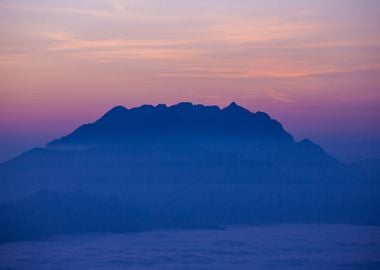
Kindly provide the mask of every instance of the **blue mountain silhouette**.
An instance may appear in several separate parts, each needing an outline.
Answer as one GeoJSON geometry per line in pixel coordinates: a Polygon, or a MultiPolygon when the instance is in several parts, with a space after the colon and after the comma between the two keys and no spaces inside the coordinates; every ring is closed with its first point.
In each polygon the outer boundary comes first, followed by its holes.
{"type": "Polygon", "coordinates": [[[214,106],[194,105],[188,102],[183,102],[169,107],[163,104],[155,106],[149,105],[145,105],[136,108],[128,109],[122,106],[115,107],[94,123],[81,126],[71,134],[60,139],[52,141],[48,146],[57,146],[67,144],[73,144],[104,143],[109,144],[116,141],[125,140],[138,137],[148,137],[148,138],[181,136],[185,137],[198,136],[212,136],[216,137],[237,136],[249,137],[249,139],[266,140],[274,140],[288,142],[294,141],[292,136],[283,129],[280,123],[272,119],[265,113],[261,112],[253,113],[233,102],[224,109],[214,106]]]}
{"type": "MultiPolygon", "coordinates": [[[[0,165],[0,200],[7,204],[0,206],[1,219],[13,220],[24,234],[24,239],[31,239],[38,234],[49,235],[56,233],[79,233],[97,230],[101,227],[105,231],[131,231],[163,227],[192,227],[247,223],[306,222],[380,224],[380,220],[375,213],[380,212],[379,183],[375,173],[364,166],[347,166],[332,158],[318,145],[306,139],[298,142],[275,120],[263,112],[253,113],[233,102],[223,110],[216,106],[195,105],[185,102],[173,106],[159,105],[147,105],[130,109],[119,106],[115,107],[93,123],[83,125],[68,135],[51,142],[44,148],[36,148],[0,165]],[[55,227],[74,212],[76,204],[83,209],[82,217],[74,223],[82,229],[74,230],[70,225],[60,230],[55,227]],[[125,224],[124,230],[115,225],[119,222],[117,215],[108,215],[114,206],[116,213],[120,213],[120,224],[125,224]],[[92,227],[86,220],[111,220],[92,227]],[[140,212],[146,219],[139,226],[129,220],[141,217],[140,212]],[[105,204],[107,210],[95,211],[90,205],[105,204]],[[90,196],[75,193],[63,196],[58,194],[82,190],[90,196]],[[41,189],[51,190],[52,196],[37,191],[41,189]],[[61,206],[64,201],[66,206],[55,214],[55,209],[61,206]],[[45,209],[40,207],[41,203],[52,206],[45,209]],[[115,197],[117,201],[105,200],[109,196],[115,197]],[[35,220],[46,220],[48,224],[35,220]],[[39,217],[46,215],[45,219],[39,217]]],[[[7,239],[7,230],[0,231],[0,236],[7,240],[17,239],[17,230],[12,232],[13,237],[7,239]]]]}

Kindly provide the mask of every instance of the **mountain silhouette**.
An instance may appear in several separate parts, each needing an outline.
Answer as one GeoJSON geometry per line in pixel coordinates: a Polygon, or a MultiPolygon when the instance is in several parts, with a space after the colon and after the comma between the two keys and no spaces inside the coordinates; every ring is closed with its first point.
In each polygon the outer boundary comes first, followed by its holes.
{"type": "Polygon", "coordinates": [[[33,149],[9,161],[0,164],[0,179],[4,198],[11,197],[15,194],[27,195],[41,188],[58,189],[65,187],[74,187],[86,190],[96,186],[106,185],[109,190],[113,183],[168,183],[185,182],[191,185],[195,183],[258,183],[262,184],[275,183],[279,184],[292,183],[328,183],[356,181],[360,176],[356,170],[342,164],[330,156],[318,145],[306,139],[296,143],[292,136],[284,130],[281,124],[262,111],[253,113],[233,102],[228,106],[222,109],[216,106],[193,105],[187,101],[171,106],[161,104],[156,106],[146,105],[130,109],[117,105],[93,123],[83,125],[68,135],[48,143],[47,147],[33,149]]]}
{"type": "Polygon", "coordinates": [[[333,158],[327,155],[321,147],[308,140],[295,142],[292,136],[284,130],[281,124],[262,111],[253,113],[233,102],[224,109],[214,106],[194,105],[188,102],[183,102],[169,107],[162,104],[157,106],[145,105],[130,109],[119,106],[115,107],[93,123],[83,125],[68,135],[48,143],[46,148],[34,149],[0,165],[0,174],[6,184],[12,185],[26,178],[29,186],[34,182],[43,182],[58,185],[62,182],[80,183],[86,180],[102,179],[143,182],[150,181],[159,182],[178,181],[201,182],[244,182],[267,183],[276,182],[280,183],[291,182],[327,182],[331,179],[343,179],[349,170],[333,158]]]}
{"type": "Polygon", "coordinates": [[[91,124],[87,124],[80,127],[72,133],[60,139],[50,142],[48,146],[57,146],[85,144],[110,144],[116,141],[130,140],[132,138],[140,138],[144,137],[148,139],[160,137],[164,137],[169,138],[178,136],[187,137],[198,136],[219,138],[229,136],[240,136],[244,138],[259,140],[272,140],[288,142],[293,142],[292,136],[284,130],[280,123],[272,119],[265,113],[261,112],[253,113],[233,102],[224,109],[214,106],[194,105],[188,102],[183,102],[169,107],[163,104],[155,106],[149,105],[144,105],[136,108],[128,109],[122,106],[116,106],[95,122],[91,124]]]}
{"type": "MultiPolygon", "coordinates": [[[[349,223],[379,225],[380,221],[376,214],[380,211],[380,200],[378,195],[380,184],[374,177],[378,174],[364,166],[347,166],[332,158],[318,145],[307,139],[297,142],[279,123],[264,112],[253,113],[233,102],[223,110],[216,106],[195,105],[184,102],[173,106],[159,105],[145,105],[130,109],[120,106],[114,107],[95,122],[83,125],[66,136],[48,143],[46,147],[32,149],[11,160],[0,164],[0,198],[2,202],[17,201],[13,204],[4,207],[2,219],[13,218],[21,224],[27,221],[18,213],[28,205],[33,206],[29,213],[40,213],[38,204],[25,201],[26,197],[48,199],[37,192],[42,189],[65,193],[81,190],[96,198],[113,197],[121,201],[124,206],[117,204],[119,209],[136,209],[137,212],[124,212],[122,223],[141,212],[152,218],[151,222],[141,223],[141,230],[164,226],[190,227],[194,226],[253,223],[301,222],[349,223]]],[[[88,207],[94,200],[85,198],[84,215],[89,215],[89,219],[95,219],[93,209],[88,207]]],[[[120,227],[113,227],[117,219],[112,215],[113,222],[106,224],[104,231],[120,231],[120,227]]],[[[50,204],[58,207],[63,199],[58,195],[50,204]]],[[[99,212],[99,219],[108,218],[107,211],[99,212]]],[[[68,230],[58,231],[52,226],[45,235],[68,230]]],[[[89,226],[77,233],[96,229],[89,226]]],[[[66,211],[55,220],[65,219],[66,211]]],[[[54,211],[41,213],[52,216],[54,211]]],[[[77,224],[87,224],[83,219],[77,224]]],[[[44,230],[38,222],[39,231],[44,230]]],[[[32,237],[33,233],[24,236],[32,237]]]]}

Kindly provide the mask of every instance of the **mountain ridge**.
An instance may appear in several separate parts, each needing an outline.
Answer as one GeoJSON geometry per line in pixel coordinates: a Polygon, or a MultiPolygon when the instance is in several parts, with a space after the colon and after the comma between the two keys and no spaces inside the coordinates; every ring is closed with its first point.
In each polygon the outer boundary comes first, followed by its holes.
{"type": "Polygon", "coordinates": [[[260,140],[277,140],[292,142],[294,141],[292,135],[285,131],[281,124],[264,112],[259,112],[253,113],[232,101],[229,105],[222,109],[217,106],[207,106],[200,104],[193,104],[189,102],[183,102],[170,106],[164,104],[152,105],[144,105],[128,109],[120,105],[114,107],[97,120],[92,123],[85,124],[81,126],[68,135],[52,141],[48,143],[48,147],[57,146],[67,144],[80,144],[84,142],[92,142],[104,144],[107,138],[117,139],[147,135],[148,137],[165,136],[169,137],[180,134],[183,136],[202,135],[211,135],[217,137],[223,136],[226,134],[260,140]]]}

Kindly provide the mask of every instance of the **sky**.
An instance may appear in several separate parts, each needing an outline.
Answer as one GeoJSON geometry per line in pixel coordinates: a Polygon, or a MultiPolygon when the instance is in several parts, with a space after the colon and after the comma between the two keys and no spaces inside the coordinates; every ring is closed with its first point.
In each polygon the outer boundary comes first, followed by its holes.
{"type": "Polygon", "coordinates": [[[0,0],[0,161],[8,159],[34,146],[42,146],[52,139],[66,135],[81,124],[94,121],[113,106],[123,105],[129,108],[145,104],[173,104],[183,101],[223,106],[233,101],[253,111],[266,111],[298,139],[308,138],[334,151],[350,145],[355,153],[361,147],[380,153],[380,88],[380,0],[233,0],[194,0],[190,1],[170,0],[0,0]]]}

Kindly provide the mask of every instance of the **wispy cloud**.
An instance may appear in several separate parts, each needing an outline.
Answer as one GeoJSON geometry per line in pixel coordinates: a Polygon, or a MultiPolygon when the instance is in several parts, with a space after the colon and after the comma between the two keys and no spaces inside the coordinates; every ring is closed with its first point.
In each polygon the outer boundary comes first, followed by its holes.
{"type": "Polygon", "coordinates": [[[242,18],[216,24],[210,26],[204,34],[210,40],[222,41],[228,43],[237,44],[262,42],[284,40],[290,40],[304,36],[309,33],[314,33],[317,31],[322,31],[326,26],[322,24],[300,23],[285,22],[275,18],[262,19],[242,18]]]}
{"type": "Polygon", "coordinates": [[[295,79],[299,78],[316,77],[337,74],[351,73],[357,71],[380,70],[380,65],[364,65],[353,67],[344,67],[340,68],[332,67],[317,67],[306,69],[295,69],[290,67],[288,68],[280,69],[276,68],[276,64],[274,63],[272,68],[258,69],[246,69],[242,68],[238,69],[229,68],[217,68],[213,67],[200,69],[189,69],[179,72],[172,72],[160,73],[159,76],[164,77],[191,78],[216,78],[233,79],[256,78],[289,79],[293,78],[295,79]]]}
{"type": "Polygon", "coordinates": [[[97,62],[105,63],[130,59],[148,59],[155,60],[159,59],[164,60],[190,60],[194,55],[194,50],[186,46],[191,44],[191,41],[187,40],[173,40],[157,39],[153,40],[145,39],[91,39],[93,40],[76,38],[71,35],[66,33],[59,32],[57,33],[49,33],[44,35],[50,42],[49,50],[58,53],[62,53],[74,59],[90,60],[97,62]]]}
{"type": "Polygon", "coordinates": [[[76,38],[66,33],[59,32],[57,33],[52,33],[44,34],[49,40],[54,42],[55,44],[48,49],[55,51],[73,50],[86,49],[110,49],[114,48],[127,47],[172,47],[191,44],[191,40],[177,40],[163,39],[159,40],[155,39],[114,39],[91,39],[93,40],[86,39],[76,38]]]}
{"type": "Polygon", "coordinates": [[[127,1],[109,0],[106,1],[94,0],[90,8],[88,5],[81,5],[81,1],[79,1],[75,4],[71,5],[65,5],[61,2],[55,2],[40,4],[38,4],[28,1],[21,4],[11,3],[0,3],[0,8],[3,12],[8,11],[19,11],[40,13],[73,14],[81,16],[87,16],[99,19],[114,20],[126,19],[131,20],[140,20],[167,21],[180,20],[181,16],[169,15],[159,15],[146,12],[143,5],[130,5],[127,1]]]}
{"type": "Polygon", "coordinates": [[[295,102],[295,99],[284,90],[283,90],[270,89],[266,91],[268,95],[269,96],[274,99],[280,101],[280,102],[289,103],[295,102]]]}
{"type": "Polygon", "coordinates": [[[81,15],[85,15],[99,17],[108,17],[112,16],[116,15],[112,12],[108,11],[104,11],[97,9],[83,9],[72,7],[66,7],[44,6],[40,6],[31,4],[27,5],[8,4],[0,3],[0,9],[4,10],[19,11],[35,12],[54,13],[71,13],[81,15]]]}
{"type": "Polygon", "coordinates": [[[22,63],[26,60],[27,55],[23,54],[4,54],[0,55],[0,65],[14,65],[22,63]]]}
{"type": "Polygon", "coordinates": [[[84,60],[88,60],[101,63],[112,63],[128,59],[141,60],[152,60],[171,61],[186,60],[191,59],[193,55],[191,51],[186,50],[182,50],[160,49],[150,49],[126,48],[126,49],[107,51],[92,51],[72,53],[66,54],[70,57],[74,59],[84,60]]]}

